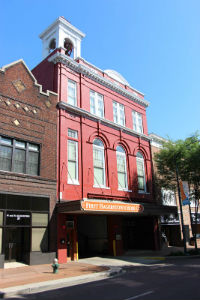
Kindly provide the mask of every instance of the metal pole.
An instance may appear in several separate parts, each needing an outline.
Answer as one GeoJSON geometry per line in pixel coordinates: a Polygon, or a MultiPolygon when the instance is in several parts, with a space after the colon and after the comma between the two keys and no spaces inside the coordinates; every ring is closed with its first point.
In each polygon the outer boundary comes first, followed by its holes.
{"type": "Polygon", "coordinates": [[[187,252],[186,243],[185,230],[183,216],[182,205],[182,201],[180,191],[179,180],[179,176],[177,162],[176,164],[176,176],[178,191],[179,202],[181,217],[182,232],[183,236],[184,249],[184,253],[186,256],[187,252]]]}

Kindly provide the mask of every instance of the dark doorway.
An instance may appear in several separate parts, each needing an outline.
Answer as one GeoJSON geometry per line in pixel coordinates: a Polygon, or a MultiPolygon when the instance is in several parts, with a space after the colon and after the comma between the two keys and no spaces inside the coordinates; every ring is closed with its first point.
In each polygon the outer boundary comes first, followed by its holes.
{"type": "Polygon", "coordinates": [[[78,216],[77,220],[78,226],[77,225],[78,237],[78,243],[79,257],[82,258],[103,255],[107,255],[108,253],[108,239],[107,220],[107,216],[91,215],[80,215],[82,216],[78,216]]]}
{"type": "Polygon", "coordinates": [[[13,261],[23,262],[26,260],[26,256],[27,252],[30,252],[30,228],[24,227],[11,227],[5,229],[5,260],[10,262],[13,261]]]}
{"type": "Polygon", "coordinates": [[[67,259],[70,260],[68,259],[73,260],[74,258],[74,237],[73,239],[74,235],[74,229],[68,229],[67,232],[67,259]]]}
{"type": "Polygon", "coordinates": [[[154,231],[153,218],[149,217],[124,217],[123,220],[123,239],[124,249],[125,251],[130,250],[154,250],[154,231]]]}

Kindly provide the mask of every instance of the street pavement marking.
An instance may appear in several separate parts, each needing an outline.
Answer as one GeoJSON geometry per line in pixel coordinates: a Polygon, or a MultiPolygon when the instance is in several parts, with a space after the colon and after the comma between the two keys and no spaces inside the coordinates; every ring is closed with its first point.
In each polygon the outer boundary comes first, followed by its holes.
{"type": "Polygon", "coordinates": [[[138,298],[142,296],[149,295],[147,294],[151,294],[155,291],[148,291],[148,292],[137,295],[129,298],[123,299],[126,300],[130,300],[138,298]]]}

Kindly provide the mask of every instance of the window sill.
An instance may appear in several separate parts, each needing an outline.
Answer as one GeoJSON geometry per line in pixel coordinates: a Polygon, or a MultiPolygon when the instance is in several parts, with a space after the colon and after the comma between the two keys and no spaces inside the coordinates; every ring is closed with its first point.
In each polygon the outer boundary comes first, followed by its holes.
{"type": "Polygon", "coordinates": [[[72,185],[80,185],[80,183],[78,182],[67,182],[67,184],[72,185]]]}
{"type": "Polygon", "coordinates": [[[109,188],[111,187],[101,186],[93,185],[93,188],[108,189],[107,190],[111,189],[109,188]]]}
{"type": "Polygon", "coordinates": [[[34,175],[26,173],[21,173],[10,171],[0,170],[0,173],[3,173],[14,176],[27,177],[31,177],[38,178],[41,176],[39,175],[34,175]]]}
{"type": "Polygon", "coordinates": [[[100,116],[97,114],[90,112],[91,114],[102,119],[104,119],[104,116],[100,116]]]}
{"type": "Polygon", "coordinates": [[[151,195],[149,194],[151,193],[144,191],[140,191],[139,189],[138,193],[141,194],[151,195]]]}
{"type": "Polygon", "coordinates": [[[119,191],[132,192],[132,190],[124,189],[122,189],[118,188],[118,192],[119,191]]]}

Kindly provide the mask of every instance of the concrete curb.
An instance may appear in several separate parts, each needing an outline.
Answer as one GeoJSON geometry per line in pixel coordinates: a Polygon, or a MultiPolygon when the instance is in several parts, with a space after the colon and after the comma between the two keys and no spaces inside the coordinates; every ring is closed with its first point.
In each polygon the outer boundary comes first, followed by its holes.
{"type": "Polygon", "coordinates": [[[181,259],[196,258],[200,258],[200,255],[179,255],[181,256],[177,255],[168,255],[170,256],[165,256],[165,259],[181,259]]]}
{"type": "Polygon", "coordinates": [[[101,280],[112,277],[116,276],[123,273],[124,272],[122,267],[113,267],[106,271],[95,273],[73,277],[59,279],[57,280],[53,280],[36,283],[29,284],[18,286],[6,288],[0,290],[0,298],[6,298],[17,295],[28,294],[36,292],[41,292],[54,289],[68,287],[72,286],[91,282],[101,280]]]}

